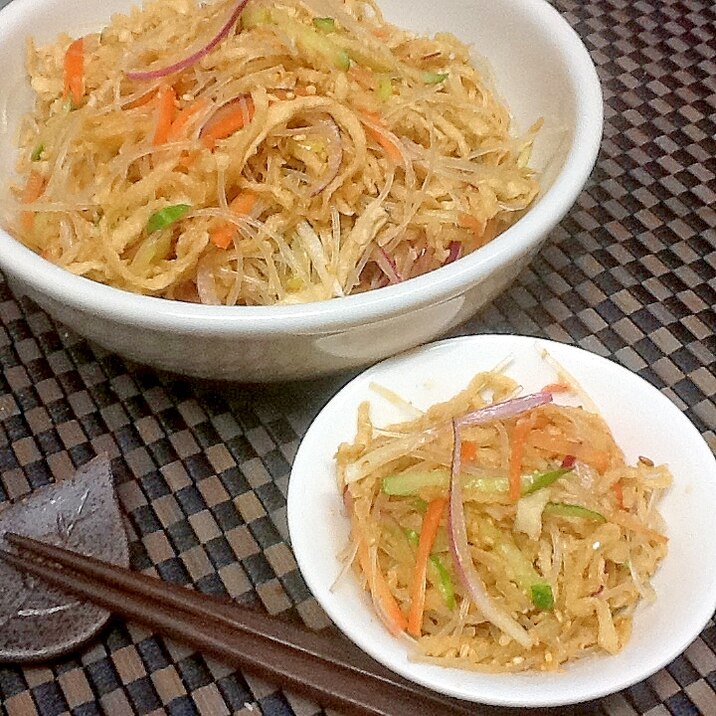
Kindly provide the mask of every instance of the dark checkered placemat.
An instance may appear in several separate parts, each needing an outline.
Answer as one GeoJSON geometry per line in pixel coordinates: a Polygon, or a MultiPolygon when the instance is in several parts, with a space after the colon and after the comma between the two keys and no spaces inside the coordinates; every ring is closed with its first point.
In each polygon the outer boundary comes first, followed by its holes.
{"type": "MultiPolygon", "coordinates": [[[[584,40],[598,68],[606,103],[605,136],[595,172],[571,213],[554,232],[548,245],[508,292],[455,333],[518,332],[573,343],[619,361],[658,387],[684,411],[716,451],[716,181],[716,81],[716,11],[709,1],[558,0],[555,4],[584,40]]],[[[128,363],[93,346],[54,323],[33,304],[17,301],[0,281],[0,501],[16,499],[35,488],[66,475],[101,451],[110,454],[130,537],[132,567],[209,592],[230,595],[241,601],[321,629],[328,621],[305,586],[287,542],[285,498],[291,461],[301,436],[318,410],[350,375],[284,386],[219,386],[167,376],[128,363]]],[[[1,706],[10,715],[173,714],[307,715],[321,712],[316,706],[121,621],[112,621],[95,643],[74,656],[33,668],[0,665],[1,706]]],[[[668,667],[646,681],[589,707],[590,712],[614,716],[716,714],[716,627],[710,622],[700,637],[668,667]]]]}

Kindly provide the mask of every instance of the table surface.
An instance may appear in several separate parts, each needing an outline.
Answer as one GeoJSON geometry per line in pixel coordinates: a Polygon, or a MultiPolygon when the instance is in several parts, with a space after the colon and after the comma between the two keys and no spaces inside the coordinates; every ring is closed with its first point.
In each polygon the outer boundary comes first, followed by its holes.
{"type": "MultiPolygon", "coordinates": [[[[499,299],[454,333],[517,332],[571,343],[616,360],[658,387],[684,411],[716,451],[716,180],[716,8],[709,0],[556,0],[555,5],[583,39],[597,67],[605,96],[605,127],[600,157],[588,185],[537,259],[499,299]]],[[[110,453],[130,539],[132,566],[209,592],[226,593],[271,612],[321,629],[329,623],[303,582],[287,542],[286,493],[292,457],[311,419],[350,375],[281,386],[218,386],[161,374],[129,363],[90,344],[55,323],[34,304],[16,300],[0,276],[0,501],[17,499],[33,489],[65,476],[100,452],[110,453]]],[[[119,620],[112,620],[100,637],[77,654],[39,667],[0,666],[0,696],[7,713],[16,715],[183,714],[321,714],[319,707],[119,620]]],[[[716,627],[710,621],[700,637],[677,659],[647,681],[584,708],[587,712],[613,715],[716,714],[716,627]]],[[[493,709],[476,706],[476,713],[494,713],[493,709]]]]}

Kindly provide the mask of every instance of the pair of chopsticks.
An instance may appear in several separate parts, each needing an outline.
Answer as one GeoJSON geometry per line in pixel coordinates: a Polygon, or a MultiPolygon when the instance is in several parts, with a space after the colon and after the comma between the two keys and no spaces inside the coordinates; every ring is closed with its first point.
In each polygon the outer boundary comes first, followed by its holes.
{"type": "Polygon", "coordinates": [[[318,633],[215,597],[207,595],[52,545],[8,532],[4,537],[19,553],[0,550],[0,557],[18,570],[38,577],[53,585],[219,659],[261,676],[287,689],[298,692],[319,703],[347,713],[376,716],[399,716],[422,713],[466,715],[474,712],[462,703],[418,686],[389,671],[345,640],[318,633]]]}

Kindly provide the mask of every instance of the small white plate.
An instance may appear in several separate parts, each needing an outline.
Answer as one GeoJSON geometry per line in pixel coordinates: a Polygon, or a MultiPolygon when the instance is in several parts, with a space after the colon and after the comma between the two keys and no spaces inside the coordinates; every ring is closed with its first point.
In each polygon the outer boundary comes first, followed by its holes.
{"type": "Polygon", "coordinates": [[[452,696],[488,704],[514,706],[556,706],[597,698],[645,679],[679,655],[700,632],[716,609],[716,540],[712,539],[716,496],[716,460],[698,431],[676,406],[650,384],[619,365],[578,348],[534,338],[510,335],[480,335],[447,340],[419,348],[382,362],[353,379],[323,409],[309,429],[296,455],[290,480],[288,498],[288,521],[292,544],[300,569],[311,591],[335,624],[358,646],[387,667],[413,681],[452,696]],[[593,656],[577,661],[558,673],[489,674],[410,662],[408,641],[391,636],[374,613],[370,600],[350,572],[342,578],[333,592],[330,588],[343,566],[337,556],[347,542],[349,527],[336,484],[334,458],[339,443],[354,440],[358,404],[369,399],[374,422],[379,425],[407,417],[369,387],[372,381],[393,390],[422,409],[463,389],[475,372],[491,369],[507,357],[514,359],[506,371],[529,392],[555,380],[556,374],[538,353],[544,347],[586,388],[631,464],[642,454],[670,467],[675,481],[660,505],[670,539],[668,553],[652,582],[658,594],[656,603],[637,608],[631,640],[618,656],[593,656]]]}

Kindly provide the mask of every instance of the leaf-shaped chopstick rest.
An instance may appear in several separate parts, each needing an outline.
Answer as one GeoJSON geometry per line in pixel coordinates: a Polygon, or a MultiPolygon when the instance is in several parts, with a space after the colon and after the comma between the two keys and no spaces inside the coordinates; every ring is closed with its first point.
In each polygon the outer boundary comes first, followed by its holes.
{"type": "MultiPolygon", "coordinates": [[[[0,509],[0,547],[10,549],[3,535],[9,531],[36,538],[128,567],[128,545],[116,495],[108,457],[104,455],[96,458],[79,469],[73,477],[37,489],[21,500],[0,509]]],[[[0,560],[0,661],[22,662],[43,660],[71,651],[96,634],[108,619],[109,613],[105,610],[77,599],[28,576],[22,575],[0,560]]]]}

